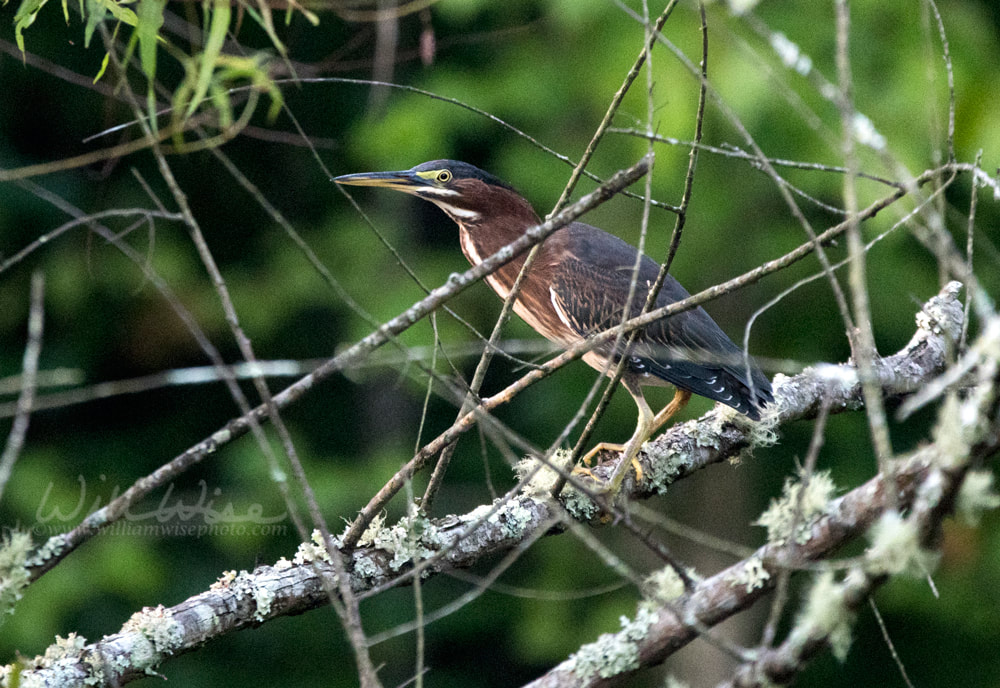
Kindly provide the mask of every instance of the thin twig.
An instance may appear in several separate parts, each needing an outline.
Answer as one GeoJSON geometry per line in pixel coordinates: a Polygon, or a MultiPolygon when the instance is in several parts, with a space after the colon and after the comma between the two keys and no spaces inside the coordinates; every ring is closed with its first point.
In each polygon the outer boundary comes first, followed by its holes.
{"type": "MultiPolygon", "coordinates": [[[[978,200],[978,186],[973,179],[966,227],[966,244],[965,249],[966,271],[971,274],[973,270],[974,242],[975,232],[975,222],[978,200]]],[[[965,317],[961,334],[957,346],[959,352],[964,351],[966,346],[972,302],[972,289],[966,289],[964,312],[965,317]]],[[[976,167],[980,165],[983,153],[982,148],[977,153],[974,163],[976,167]]]]}
{"type": "MultiPolygon", "coordinates": [[[[822,400],[813,430],[805,461],[800,472],[801,477],[791,522],[787,531],[793,534],[797,533],[803,516],[803,506],[809,481],[814,473],[818,458],[825,439],[826,426],[830,408],[830,395],[825,395],[822,400]]],[[[778,626],[788,599],[788,590],[792,572],[791,568],[781,568],[775,586],[775,593],[761,638],[760,646],[766,649],[772,646],[777,633],[778,626]]]]}
{"type": "Polygon", "coordinates": [[[835,4],[837,45],[836,60],[840,86],[838,104],[841,116],[843,153],[848,171],[844,178],[843,191],[848,218],[847,243],[850,260],[848,267],[855,328],[849,337],[853,356],[857,366],[866,402],[866,411],[879,468],[884,472],[889,470],[893,453],[883,404],[876,377],[874,360],[878,355],[875,344],[866,275],[866,257],[857,214],[858,206],[855,169],[859,168],[855,150],[855,115],[852,92],[853,88],[849,53],[850,13],[848,0],[837,0],[835,4]]]}
{"type": "Polygon", "coordinates": [[[873,597],[868,597],[869,606],[879,627],[880,632],[885,643],[894,661],[907,688],[915,688],[909,677],[904,664],[895,647],[889,634],[888,629],[873,597]]]}
{"type": "Polygon", "coordinates": [[[38,364],[41,351],[44,326],[44,298],[45,278],[43,272],[37,271],[32,274],[30,294],[26,342],[22,360],[21,390],[17,402],[17,411],[5,444],[4,452],[0,457],[0,502],[15,464],[23,447],[29,425],[36,387],[38,364]]]}

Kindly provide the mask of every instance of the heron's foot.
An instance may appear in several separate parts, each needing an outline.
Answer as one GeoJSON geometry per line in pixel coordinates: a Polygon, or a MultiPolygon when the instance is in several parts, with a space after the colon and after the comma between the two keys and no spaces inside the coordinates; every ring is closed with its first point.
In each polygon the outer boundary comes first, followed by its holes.
{"type": "MultiPolygon", "coordinates": [[[[572,473],[586,475],[597,480],[590,468],[594,457],[603,451],[622,453],[626,452],[628,448],[628,444],[621,444],[602,442],[593,447],[580,461],[587,467],[579,466],[572,473]]],[[[644,473],[637,456],[631,457],[631,463],[635,470],[637,483],[642,480],[644,473]]]]}
{"type": "Polygon", "coordinates": [[[578,465],[572,470],[571,475],[576,478],[585,478],[590,481],[592,481],[595,485],[599,485],[603,484],[602,479],[597,476],[590,467],[582,465],[578,465]]]}

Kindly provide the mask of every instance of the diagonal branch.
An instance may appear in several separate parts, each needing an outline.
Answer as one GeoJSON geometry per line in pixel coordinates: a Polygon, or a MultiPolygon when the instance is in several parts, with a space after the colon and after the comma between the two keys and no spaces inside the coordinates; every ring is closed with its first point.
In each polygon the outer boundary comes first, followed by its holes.
{"type": "MultiPolygon", "coordinates": [[[[435,289],[424,298],[367,336],[273,397],[273,407],[280,410],[297,401],[331,375],[356,363],[453,297],[554,232],[603,202],[645,174],[650,163],[646,157],[634,166],[616,174],[608,182],[548,220],[529,230],[519,239],[464,273],[452,275],[446,284],[435,289]]],[[[229,421],[226,425],[147,476],[138,480],[117,498],[92,513],[71,531],[49,538],[36,552],[29,563],[32,581],[37,579],[82,544],[98,533],[100,528],[115,522],[125,514],[128,509],[155,489],[171,480],[233,440],[247,433],[253,424],[266,421],[269,407],[261,404],[248,414],[229,421]]]]}

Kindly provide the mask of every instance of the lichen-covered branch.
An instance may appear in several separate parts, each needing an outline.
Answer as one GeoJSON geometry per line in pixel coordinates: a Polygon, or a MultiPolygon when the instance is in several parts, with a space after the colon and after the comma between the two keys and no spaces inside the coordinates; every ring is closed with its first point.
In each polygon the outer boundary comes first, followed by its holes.
{"type": "MultiPolygon", "coordinates": [[[[21,678],[23,686],[119,685],[145,675],[169,657],[195,649],[212,638],[329,603],[327,590],[334,572],[320,543],[304,543],[293,561],[285,560],[247,572],[228,572],[210,589],[175,606],[148,608],[135,614],[118,632],[91,644],[73,634],[53,645],[45,655],[26,662],[21,678]]],[[[601,508],[576,489],[565,490],[558,505],[547,497],[546,475],[540,473],[518,493],[465,514],[430,520],[418,514],[390,526],[375,522],[349,557],[352,590],[363,594],[408,580],[416,567],[426,576],[447,570],[467,567],[485,558],[509,550],[549,529],[567,514],[581,520],[600,521],[601,508]]],[[[884,485],[879,477],[832,502],[822,517],[809,524],[809,539],[770,544],[751,557],[699,584],[684,600],[657,607],[643,606],[636,620],[616,636],[638,649],[627,657],[629,669],[657,662],[692,637],[700,627],[713,625],[751,604],[767,590],[777,568],[822,558],[865,530],[884,509],[884,485]]],[[[851,365],[813,367],[794,377],[775,380],[775,402],[766,424],[753,425],[720,408],[676,427],[646,446],[643,461],[647,477],[640,483],[625,486],[633,498],[648,496],[688,473],[752,446],[772,442],[779,425],[814,413],[825,394],[835,410],[858,406],[861,392],[851,365]]],[[[901,352],[876,363],[885,395],[900,395],[935,377],[945,368],[947,350],[961,328],[962,312],[954,282],[926,304],[917,317],[917,332],[901,352]]],[[[904,504],[913,500],[932,462],[929,449],[901,462],[893,480],[904,504]]],[[[619,666],[604,657],[604,649],[586,647],[544,678],[538,685],[563,685],[558,677],[571,674],[578,682],[582,666],[619,666]]],[[[595,472],[610,471],[612,467],[600,466],[595,472]]]]}
{"type": "MultiPolygon", "coordinates": [[[[785,542],[765,545],[749,557],[696,584],[692,591],[667,602],[642,601],[634,618],[623,622],[622,630],[602,636],[529,685],[533,688],[587,687],[609,685],[624,678],[641,667],[660,663],[675,651],[697,637],[700,628],[711,627],[752,605],[772,588],[778,572],[783,567],[803,567],[830,554],[865,531],[885,508],[885,484],[882,477],[877,477],[829,504],[826,514],[807,524],[807,538],[794,537],[785,542]]],[[[911,502],[930,465],[929,457],[917,455],[905,462],[897,473],[897,487],[902,502],[911,502]]]]}
{"type": "MultiPolygon", "coordinates": [[[[809,659],[827,647],[839,658],[846,656],[850,641],[850,625],[859,607],[863,605],[872,591],[893,576],[902,574],[927,575],[936,564],[942,518],[953,513],[969,523],[976,523],[984,510],[1000,508],[1000,498],[994,490],[992,471],[973,468],[1000,451],[1000,397],[997,392],[1000,375],[1000,330],[992,324],[984,329],[973,349],[988,353],[978,356],[974,381],[961,397],[952,390],[940,409],[932,443],[915,454],[925,466],[915,491],[908,489],[898,505],[890,503],[868,532],[871,544],[864,556],[837,580],[831,570],[817,575],[806,604],[784,642],[775,648],[757,648],[754,659],[740,666],[725,687],[750,688],[788,682],[804,669],[809,659]]],[[[903,473],[893,471],[892,480],[898,484],[903,473]]]]}

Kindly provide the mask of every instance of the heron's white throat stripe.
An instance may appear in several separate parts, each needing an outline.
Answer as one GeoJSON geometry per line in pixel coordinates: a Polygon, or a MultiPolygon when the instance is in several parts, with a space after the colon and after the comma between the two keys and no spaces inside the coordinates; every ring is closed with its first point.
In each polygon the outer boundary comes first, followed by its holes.
{"type": "MultiPolygon", "coordinates": [[[[467,232],[463,231],[460,234],[460,242],[464,252],[473,265],[479,265],[484,260],[479,254],[467,232]]],[[[506,300],[509,291],[500,281],[495,274],[491,274],[484,277],[487,282],[502,299],[506,300]]]]}
{"type": "Polygon", "coordinates": [[[414,192],[422,196],[433,197],[428,200],[436,200],[437,198],[452,197],[458,196],[459,192],[453,189],[431,186],[422,186],[417,188],[414,192]]]}
{"type": "Polygon", "coordinates": [[[482,257],[480,256],[467,232],[463,231],[460,234],[460,243],[465,253],[473,265],[479,265],[482,261],[482,257]]]}
{"type": "Polygon", "coordinates": [[[467,222],[474,222],[479,220],[480,216],[478,212],[464,208],[460,208],[449,204],[435,198],[436,199],[430,199],[444,211],[452,217],[467,222]]]}

